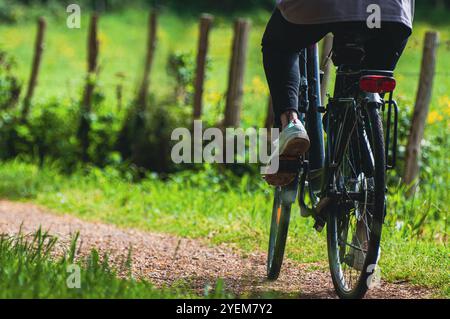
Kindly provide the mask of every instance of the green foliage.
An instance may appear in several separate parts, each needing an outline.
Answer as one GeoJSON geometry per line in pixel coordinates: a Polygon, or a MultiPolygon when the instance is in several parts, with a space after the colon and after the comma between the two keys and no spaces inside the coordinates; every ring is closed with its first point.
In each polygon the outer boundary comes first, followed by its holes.
{"type": "Polygon", "coordinates": [[[154,172],[163,173],[172,172],[177,168],[171,160],[171,149],[174,143],[171,139],[172,132],[175,128],[182,127],[189,127],[189,122],[190,116],[187,107],[175,101],[171,98],[158,102],[151,98],[149,98],[149,107],[143,109],[136,104],[130,106],[116,144],[116,149],[125,160],[139,167],[149,169],[154,172]]]}
{"type": "Polygon", "coordinates": [[[9,55],[5,52],[0,49],[0,111],[3,111],[12,108],[17,104],[21,90],[21,84],[19,80],[15,74],[15,69],[16,63],[14,59],[9,55]]]}
{"type": "MultiPolygon", "coordinates": [[[[19,118],[19,112],[16,106],[17,106],[21,88],[20,82],[15,74],[15,68],[16,64],[12,57],[5,52],[0,50],[0,158],[4,159],[9,158],[18,154],[18,145],[20,137],[20,133],[24,131],[24,127],[20,125],[19,118]]],[[[25,142],[20,139],[20,143],[25,142]]]]}
{"type": "Polygon", "coordinates": [[[69,167],[76,163],[77,144],[74,137],[76,126],[75,118],[69,115],[76,111],[76,105],[71,103],[66,103],[56,99],[42,105],[35,105],[32,113],[26,124],[23,124],[23,132],[20,136],[27,142],[29,155],[36,156],[42,165],[45,159],[51,160],[64,159],[69,167]],[[65,105],[64,109],[60,105],[65,105]]]}
{"type": "MultiPolygon", "coordinates": [[[[47,102],[35,104],[29,118],[25,121],[20,121],[18,112],[14,110],[2,111],[0,119],[0,158],[5,159],[21,156],[42,164],[46,161],[59,161],[68,171],[79,162],[80,147],[77,139],[78,117],[74,116],[80,112],[79,104],[73,101],[60,99],[51,99],[47,102]]],[[[93,164],[100,166],[122,162],[113,151],[115,139],[114,127],[118,125],[118,120],[114,113],[92,112],[88,115],[91,123],[90,140],[91,141],[89,151],[91,160],[93,164]]]]}
{"type": "Polygon", "coordinates": [[[173,77],[175,83],[174,88],[174,95],[179,102],[186,104],[192,103],[192,96],[194,92],[194,88],[193,86],[194,80],[195,64],[195,60],[193,55],[189,53],[179,52],[169,54],[168,58],[167,67],[167,73],[173,77]]]}
{"type": "Polygon", "coordinates": [[[19,6],[15,5],[12,0],[0,0],[0,21],[4,23],[14,23],[18,22],[21,17],[22,13],[19,6]]]}
{"type": "MultiPolygon", "coordinates": [[[[120,119],[112,108],[105,108],[105,96],[103,91],[103,87],[96,76],[90,76],[88,80],[94,87],[93,95],[90,107],[90,112],[86,112],[83,106],[84,101],[82,100],[78,103],[74,112],[78,117],[77,129],[75,136],[79,139],[83,138],[83,133],[79,126],[82,119],[84,123],[89,124],[89,130],[87,136],[89,143],[88,153],[89,163],[100,166],[117,163],[121,163],[121,158],[117,156],[114,150],[115,140],[118,133],[117,131],[120,119]]],[[[77,155],[80,155],[80,149],[77,155]]],[[[74,159],[78,161],[79,157],[74,159]]]]}

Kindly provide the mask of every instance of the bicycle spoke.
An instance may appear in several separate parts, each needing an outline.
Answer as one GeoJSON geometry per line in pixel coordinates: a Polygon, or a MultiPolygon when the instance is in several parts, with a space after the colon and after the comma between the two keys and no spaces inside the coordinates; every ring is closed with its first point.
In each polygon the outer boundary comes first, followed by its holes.
{"type": "MultiPolygon", "coordinates": [[[[342,207],[353,206],[350,208],[346,208],[348,218],[341,218],[338,235],[339,265],[339,277],[346,290],[351,291],[358,283],[368,253],[369,243],[372,237],[371,229],[372,225],[373,215],[371,211],[374,206],[373,197],[373,183],[374,158],[365,129],[364,124],[358,119],[352,128],[346,146],[342,155],[342,161],[337,168],[335,181],[339,192],[343,195],[342,200],[342,207]],[[368,160],[368,166],[364,168],[363,164],[368,160]]],[[[341,140],[344,136],[343,125],[339,126],[337,137],[335,138],[334,151],[338,152],[339,144],[344,142],[341,140]]]]}
{"type": "Polygon", "coordinates": [[[345,242],[344,241],[344,245],[346,245],[350,247],[365,253],[367,253],[367,250],[365,250],[359,247],[349,243],[345,242]]]}

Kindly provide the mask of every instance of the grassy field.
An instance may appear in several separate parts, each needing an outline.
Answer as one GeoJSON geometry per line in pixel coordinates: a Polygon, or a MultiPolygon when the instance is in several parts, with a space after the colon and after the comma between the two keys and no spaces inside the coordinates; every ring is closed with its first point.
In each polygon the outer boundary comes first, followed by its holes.
{"type": "MultiPolygon", "coordinates": [[[[100,79],[110,107],[115,105],[115,87],[119,81],[117,74],[122,73],[126,76],[125,85],[125,101],[129,100],[132,96],[141,74],[145,49],[147,12],[140,10],[128,10],[123,12],[102,16],[100,22],[100,58],[101,72],[100,79]]],[[[86,42],[88,23],[88,14],[83,14],[82,29],[67,29],[65,22],[65,16],[49,18],[46,46],[40,80],[40,84],[36,92],[36,102],[43,101],[55,96],[78,99],[80,95],[86,68],[86,42]]],[[[449,50],[450,32],[449,24],[431,25],[426,22],[418,21],[415,26],[415,30],[397,70],[399,86],[397,94],[403,112],[410,112],[415,98],[415,93],[418,83],[423,37],[425,30],[439,30],[441,34],[441,44],[438,56],[438,72],[433,95],[432,112],[449,106],[450,68],[449,50]]],[[[169,12],[163,12],[160,18],[157,51],[151,89],[154,94],[161,97],[169,93],[173,84],[166,71],[167,57],[170,52],[184,52],[196,54],[198,28],[197,19],[187,16],[179,17],[169,12]]],[[[207,120],[215,122],[221,116],[223,107],[223,96],[226,90],[232,38],[232,18],[217,17],[210,41],[210,69],[206,86],[205,99],[205,116],[207,120]]],[[[260,44],[268,12],[252,13],[253,24],[250,38],[243,113],[243,126],[261,125],[265,117],[268,91],[265,82],[260,49],[260,44]]],[[[18,73],[23,81],[27,80],[31,64],[35,30],[35,25],[33,21],[16,25],[0,25],[0,47],[13,55],[18,63],[18,73]]]]}
{"type": "MultiPolygon", "coordinates": [[[[244,178],[239,183],[210,171],[190,175],[186,173],[174,176],[166,182],[150,177],[138,184],[133,184],[112,169],[100,170],[95,168],[68,176],[58,174],[56,166],[39,169],[33,165],[11,162],[0,165],[0,197],[16,200],[31,201],[52,209],[56,212],[68,212],[86,220],[107,222],[122,227],[133,227],[145,230],[169,233],[194,238],[207,238],[214,244],[226,243],[248,252],[256,249],[265,251],[267,245],[271,207],[271,190],[262,182],[244,178]]],[[[404,225],[400,227],[398,215],[403,212],[395,206],[395,215],[389,215],[384,234],[380,264],[383,278],[389,281],[406,280],[411,283],[436,289],[440,296],[450,297],[448,272],[449,266],[449,251],[442,236],[444,229],[438,230],[439,223],[427,224],[431,227],[417,226],[416,216],[404,217],[404,225]]],[[[325,234],[316,233],[312,228],[313,224],[312,220],[301,218],[294,210],[286,256],[303,263],[321,262],[326,271],[326,245],[325,234]]],[[[402,203],[407,207],[415,205],[420,209],[420,198],[402,203]]],[[[394,197],[399,195],[392,194],[390,203],[396,205],[394,197]]]]}

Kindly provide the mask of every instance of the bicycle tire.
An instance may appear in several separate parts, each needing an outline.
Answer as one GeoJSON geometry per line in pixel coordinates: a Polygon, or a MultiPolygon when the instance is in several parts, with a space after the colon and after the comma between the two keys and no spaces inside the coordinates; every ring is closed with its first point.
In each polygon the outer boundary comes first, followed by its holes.
{"type": "MultiPolygon", "coordinates": [[[[344,222],[344,218],[350,219],[350,211],[345,207],[335,204],[329,207],[327,221],[327,242],[329,265],[334,287],[337,294],[340,298],[347,299],[356,299],[363,298],[368,290],[371,278],[376,270],[376,266],[379,258],[382,227],[385,209],[385,156],[382,120],[377,107],[373,105],[366,105],[365,110],[366,116],[365,129],[368,135],[365,141],[369,143],[373,156],[374,167],[373,176],[373,190],[370,195],[372,199],[371,205],[364,208],[371,207],[371,221],[369,226],[366,218],[366,224],[371,232],[367,234],[367,249],[360,275],[355,285],[350,288],[345,280],[342,267],[346,264],[345,259],[348,255],[344,255],[341,249],[345,251],[347,244],[342,243],[343,230],[346,226],[348,233],[348,220],[347,226],[338,223],[344,222]]],[[[364,254],[362,247],[360,254],[364,254]]],[[[352,234],[353,238],[358,236],[352,234]]],[[[344,241],[348,241],[347,236],[344,241]]]]}
{"type": "Polygon", "coordinates": [[[278,279],[282,267],[290,220],[291,208],[292,204],[283,204],[281,198],[281,188],[277,187],[275,190],[270,232],[269,245],[267,263],[267,278],[270,280],[274,280],[278,279]]]}

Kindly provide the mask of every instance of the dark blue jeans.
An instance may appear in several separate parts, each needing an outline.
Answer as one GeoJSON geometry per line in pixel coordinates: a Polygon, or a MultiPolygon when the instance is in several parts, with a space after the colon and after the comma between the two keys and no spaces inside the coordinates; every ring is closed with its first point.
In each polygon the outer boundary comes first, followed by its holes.
{"type": "Polygon", "coordinates": [[[285,111],[298,111],[298,94],[300,82],[299,63],[299,52],[303,49],[318,42],[327,34],[331,32],[335,35],[335,41],[339,39],[340,35],[349,33],[349,31],[357,33],[369,33],[371,40],[364,44],[366,55],[361,68],[385,70],[394,70],[411,34],[411,29],[400,23],[383,22],[381,29],[369,29],[365,22],[350,22],[308,25],[299,25],[288,22],[282,15],[280,11],[276,8],[268,23],[262,41],[262,46],[264,67],[270,91],[272,97],[275,116],[275,125],[280,126],[280,117],[285,111]]]}

